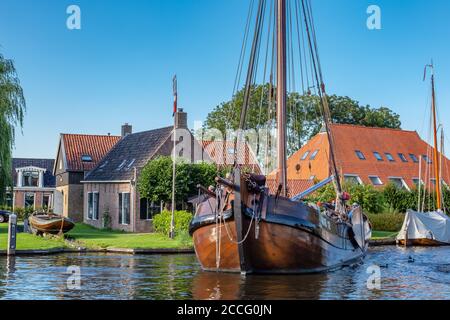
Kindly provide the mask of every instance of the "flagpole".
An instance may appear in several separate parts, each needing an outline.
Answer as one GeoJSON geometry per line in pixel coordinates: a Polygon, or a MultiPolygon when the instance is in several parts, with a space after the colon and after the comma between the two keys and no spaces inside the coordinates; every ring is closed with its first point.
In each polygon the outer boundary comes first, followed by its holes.
{"type": "Polygon", "coordinates": [[[173,135],[173,157],[172,161],[173,163],[172,170],[173,168],[172,177],[172,196],[171,215],[171,219],[170,232],[169,236],[172,240],[174,238],[175,234],[174,230],[175,226],[174,217],[175,219],[175,204],[176,206],[175,197],[176,172],[176,124],[177,102],[177,79],[175,74],[173,81],[173,85],[174,103],[173,116],[174,120],[173,135]]]}

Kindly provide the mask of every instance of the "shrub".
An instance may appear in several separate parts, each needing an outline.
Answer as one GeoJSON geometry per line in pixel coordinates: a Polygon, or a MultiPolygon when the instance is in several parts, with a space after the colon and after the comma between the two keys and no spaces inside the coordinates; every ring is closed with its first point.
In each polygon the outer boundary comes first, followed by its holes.
{"type": "MultiPolygon", "coordinates": [[[[189,225],[192,219],[192,214],[186,211],[175,211],[174,223],[175,225],[175,234],[179,235],[187,233],[189,229],[189,225]]],[[[153,225],[156,232],[167,235],[170,233],[171,215],[171,211],[163,211],[162,213],[158,214],[153,217],[153,225]]]]}
{"type": "Polygon", "coordinates": [[[381,213],[379,214],[368,214],[369,221],[371,222],[373,230],[380,231],[385,231],[398,232],[401,228],[405,217],[405,213],[381,213]]]}
{"type": "MultiPolygon", "coordinates": [[[[351,196],[350,202],[360,204],[366,212],[375,213],[379,213],[383,211],[384,207],[384,203],[383,196],[381,192],[370,185],[349,184],[345,184],[343,187],[344,190],[348,192],[351,196]]],[[[318,202],[330,202],[336,198],[336,195],[333,184],[329,184],[316,192],[313,196],[308,199],[311,201],[318,202]]]]}
{"type": "MultiPolygon", "coordinates": [[[[138,189],[142,198],[146,198],[151,202],[159,203],[162,201],[168,203],[172,197],[172,161],[171,157],[159,157],[146,164],[140,175],[138,182],[138,189]]],[[[216,168],[216,165],[207,163],[193,164],[181,161],[178,161],[176,168],[176,193],[175,195],[177,204],[180,204],[198,193],[197,184],[201,184],[205,186],[214,185],[214,178],[222,172],[216,168]]]]}

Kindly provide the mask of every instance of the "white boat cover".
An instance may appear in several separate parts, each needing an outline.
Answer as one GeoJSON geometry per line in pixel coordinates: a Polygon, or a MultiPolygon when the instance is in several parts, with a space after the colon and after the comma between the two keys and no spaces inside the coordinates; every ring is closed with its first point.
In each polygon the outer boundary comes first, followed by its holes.
{"type": "Polygon", "coordinates": [[[450,244],[450,218],[445,214],[441,212],[416,212],[410,209],[406,214],[402,228],[397,236],[397,240],[404,240],[406,235],[408,240],[417,239],[429,239],[445,243],[450,244]]]}

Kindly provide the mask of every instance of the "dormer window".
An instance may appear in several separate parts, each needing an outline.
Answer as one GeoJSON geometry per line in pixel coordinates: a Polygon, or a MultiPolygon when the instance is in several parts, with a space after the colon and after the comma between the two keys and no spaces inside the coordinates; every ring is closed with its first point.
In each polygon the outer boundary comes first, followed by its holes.
{"type": "Polygon", "coordinates": [[[39,185],[39,172],[33,171],[24,171],[22,174],[22,186],[25,187],[38,187],[39,185]]]}
{"type": "Polygon", "coordinates": [[[47,169],[43,168],[40,168],[32,166],[27,167],[16,168],[17,176],[17,181],[16,183],[17,187],[22,187],[33,188],[44,187],[44,175],[47,169]]]}
{"type": "Polygon", "coordinates": [[[399,188],[404,189],[405,189],[409,190],[408,186],[402,177],[389,177],[389,182],[393,184],[399,188]]]}
{"type": "Polygon", "coordinates": [[[369,176],[369,178],[374,186],[378,186],[383,185],[383,183],[381,179],[377,176],[369,176]]]}

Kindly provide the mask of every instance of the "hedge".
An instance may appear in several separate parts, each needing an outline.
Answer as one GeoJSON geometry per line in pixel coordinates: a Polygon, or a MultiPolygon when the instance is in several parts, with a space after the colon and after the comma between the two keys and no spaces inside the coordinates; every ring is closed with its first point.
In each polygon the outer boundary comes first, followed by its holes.
{"type": "MultiPolygon", "coordinates": [[[[175,234],[177,235],[184,234],[188,233],[190,223],[194,215],[186,211],[175,211],[174,224],[175,222],[175,234]]],[[[158,214],[153,217],[153,225],[156,232],[167,235],[170,233],[171,215],[171,211],[164,211],[158,214]]]]}
{"type": "MultiPolygon", "coordinates": [[[[365,212],[374,214],[386,212],[395,213],[404,213],[410,209],[417,210],[419,195],[418,190],[414,189],[410,191],[392,184],[387,185],[384,189],[377,189],[370,185],[348,184],[344,184],[343,189],[351,194],[350,202],[360,204],[365,212]]],[[[330,184],[320,189],[307,200],[317,202],[329,202],[335,199],[336,195],[333,185],[330,184]]],[[[421,205],[425,211],[431,211],[436,210],[436,194],[432,192],[421,190],[421,205]]],[[[450,189],[444,188],[443,192],[444,206],[447,211],[450,209],[450,189]]]]}
{"type": "Polygon", "coordinates": [[[401,228],[404,221],[405,213],[386,213],[372,214],[368,214],[369,220],[372,225],[373,230],[382,231],[387,231],[398,232],[401,228]]]}

